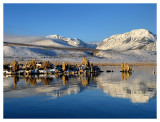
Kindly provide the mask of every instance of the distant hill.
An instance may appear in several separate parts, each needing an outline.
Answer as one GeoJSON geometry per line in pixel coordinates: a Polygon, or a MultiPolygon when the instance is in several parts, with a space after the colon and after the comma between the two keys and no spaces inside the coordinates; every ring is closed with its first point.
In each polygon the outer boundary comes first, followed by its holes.
{"type": "Polygon", "coordinates": [[[129,32],[122,34],[120,34],[114,35],[110,37],[105,39],[100,43],[99,44],[97,48],[97,49],[108,50],[106,49],[122,50],[132,50],[137,49],[135,50],[139,49],[154,50],[155,52],[156,48],[156,35],[153,34],[149,31],[145,29],[135,29],[137,30],[133,30],[129,32]]]}
{"type": "Polygon", "coordinates": [[[75,38],[67,38],[57,35],[50,35],[40,39],[35,40],[28,42],[24,42],[24,44],[36,45],[40,45],[38,46],[32,47],[27,46],[23,45],[16,46],[14,45],[4,45],[3,48],[3,52],[4,60],[28,60],[36,58],[36,59],[41,60],[60,61],[77,62],[81,62],[81,61],[84,55],[85,56],[90,59],[91,62],[101,63],[112,62],[120,62],[118,63],[125,62],[156,62],[156,55],[157,57],[156,48],[156,35],[153,34],[147,30],[143,29],[137,29],[127,33],[115,35],[103,40],[100,44],[94,43],[86,43],[79,39],[75,38]],[[44,49],[39,47],[39,46],[50,46],[61,47],[61,49],[50,50],[47,48],[44,49]],[[78,48],[92,48],[101,49],[99,50],[89,50],[92,52],[89,52],[85,50],[81,50],[77,51],[78,48]],[[68,48],[67,49],[71,48],[74,50],[67,50],[64,48],[68,48]]]}
{"type": "Polygon", "coordinates": [[[62,36],[58,35],[48,35],[50,36],[46,36],[46,38],[41,40],[37,40],[32,42],[30,42],[30,44],[39,45],[49,46],[62,47],[76,47],[91,48],[96,48],[97,46],[97,44],[89,43],[91,44],[87,43],[86,43],[79,39],[75,38],[66,38],[62,36]]]}

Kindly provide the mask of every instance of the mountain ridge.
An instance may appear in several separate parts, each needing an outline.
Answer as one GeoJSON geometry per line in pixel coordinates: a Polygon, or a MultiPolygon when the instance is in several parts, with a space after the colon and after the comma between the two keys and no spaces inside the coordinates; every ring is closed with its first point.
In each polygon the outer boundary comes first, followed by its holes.
{"type": "Polygon", "coordinates": [[[30,43],[34,44],[39,45],[44,45],[44,46],[48,45],[52,46],[65,47],[87,47],[88,45],[88,44],[79,39],[75,38],[66,38],[62,36],[58,35],[49,35],[44,38],[46,39],[38,40],[35,41],[30,43]]]}
{"type": "Polygon", "coordinates": [[[81,44],[78,38],[67,38],[57,35],[51,35],[47,36],[44,38],[39,40],[35,40],[31,42],[25,43],[23,44],[37,45],[33,47],[32,46],[20,45],[16,46],[13,44],[7,45],[3,45],[3,55],[5,60],[14,60],[12,59],[21,60],[27,60],[35,58],[38,60],[48,60],[53,61],[51,60],[60,61],[66,61],[73,62],[71,61],[77,62],[81,61],[82,57],[86,56],[88,59],[96,63],[111,62],[156,62],[156,55],[157,57],[156,48],[156,36],[147,30],[139,29],[141,30],[133,30],[133,31],[122,34],[114,35],[108,38],[103,40],[98,46],[97,50],[90,50],[91,52],[82,49],[80,46],[85,46],[86,50],[90,46],[95,48],[97,44],[93,44],[85,43],[85,45],[81,44]],[[58,49],[50,50],[47,48],[39,48],[44,46],[50,46],[61,47],[61,49],[58,49]],[[81,50],[77,51],[72,48],[72,47],[76,48],[80,47],[81,50]],[[65,50],[67,49],[73,49],[72,50],[65,50]],[[73,44],[75,41],[75,45],[73,44]]]}
{"type": "MultiPolygon", "coordinates": [[[[149,48],[144,48],[145,47],[149,44],[157,42],[156,41],[156,37],[157,39],[156,35],[155,35],[149,31],[145,29],[136,29],[126,33],[113,35],[108,38],[104,39],[101,43],[100,42],[96,49],[100,49],[105,50],[109,49],[122,50],[140,49],[146,49],[146,50],[149,48]]],[[[157,48],[153,49],[153,50],[157,50],[155,49],[157,48]]]]}

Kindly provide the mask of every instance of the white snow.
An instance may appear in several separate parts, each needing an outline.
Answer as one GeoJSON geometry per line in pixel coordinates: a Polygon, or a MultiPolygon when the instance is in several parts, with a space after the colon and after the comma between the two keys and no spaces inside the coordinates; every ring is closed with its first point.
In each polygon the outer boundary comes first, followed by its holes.
{"type": "Polygon", "coordinates": [[[46,50],[37,48],[23,47],[4,46],[3,50],[4,56],[4,60],[8,61],[11,60],[28,60],[35,59],[45,61],[43,60],[53,61],[57,61],[76,62],[81,62],[83,57],[85,56],[92,62],[96,63],[119,62],[156,62],[156,51],[141,50],[137,50],[119,51],[113,50],[103,51],[99,51],[96,55],[92,55],[92,53],[84,52],[80,51],[76,51],[58,50],[46,50]]]}
{"type": "Polygon", "coordinates": [[[29,60],[37,58],[35,59],[40,60],[51,60],[49,61],[54,60],[52,61],[56,60],[60,61],[64,60],[75,61],[78,59],[76,58],[81,58],[82,60],[82,57],[87,56],[90,54],[86,52],[76,51],[60,50],[48,50],[37,48],[26,47],[18,46],[20,47],[10,46],[3,46],[3,52],[4,60],[15,60],[13,59],[20,60],[29,60]]]}
{"type": "Polygon", "coordinates": [[[155,42],[156,40],[156,36],[152,34],[152,33],[145,29],[135,29],[137,30],[133,30],[130,32],[122,34],[114,35],[110,37],[105,39],[98,45],[97,49],[101,49],[104,50],[108,49],[123,50],[137,49],[141,49],[145,47],[147,45],[155,42]]]}
{"type": "Polygon", "coordinates": [[[113,50],[110,50],[106,51],[101,51],[97,53],[96,52],[96,56],[101,57],[108,59],[109,62],[156,62],[156,51],[140,50],[136,50],[120,51],[113,50]]]}
{"type": "Polygon", "coordinates": [[[62,47],[71,47],[71,45],[69,45],[66,41],[58,39],[42,39],[44,40],[39,40],[31,43],[29,44],[38,45],[45,46],[49,46],[62,47]]]}
{"type": "Polygon", "coordinates": [[[144,47],[144,49],[149,50],[156,51],[156,45],[157,41],[154,42],[149,44],[144,47]]]}
{"type": "Polygon", "coordinates": [[[87,47],[88,45],[88,44],[79,39],[75,38],[66,38],[62,36],[58,35],[50,35],[45,37],[47,38],[45,39],[44,39],[32,42],[29,44],[40,45],[48,46],[63,47],[87,47]]]}
{"type": "MultiPolygon", "coordinates": [[[[122,34],[114,35],[104,40],[98,45],[97,49],[101,49],[105,51],[98,51],[94,56],[93,54],[88,52],[78,51],[72,50],[74,51],[62,50],[47,50],[36,47],[32,47],[14,46],[3,46],[3,48],[4,60],[8,61],[13,60],[30,60],[34,58],[44,61],[45,60],[52,61],[56,61],[77,62],[81,62],[81,61],[84,55],[85,56],[92,62],[97,63],[106,63],[111,62],[115,63],[122,62],[156,62],[156,37],[152,33],[147,30],[143,29],[137,29],[139,30],[134,30],[130,32],[122,34]]],[[[49,46],[62,47],[82,47],[95,48],[97,44],[90,43],[86,43],[76,38],[67,38],[57,35],[48,35],[50,36],[46,36],[46,39],[30,42],[30,44],[49,46]]]]}

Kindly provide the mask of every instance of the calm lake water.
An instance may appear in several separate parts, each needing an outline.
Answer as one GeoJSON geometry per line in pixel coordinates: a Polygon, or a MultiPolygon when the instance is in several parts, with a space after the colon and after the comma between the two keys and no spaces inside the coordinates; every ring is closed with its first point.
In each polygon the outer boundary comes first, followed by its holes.
{"type": "Polygon", "coordinates": [[[94,74],[90,76],[66,76],[50,75],[48,76],[44,75],[24,77],[10,76],[4,76],[3,84],[4,86],[4,118],[156,118],[157,111],[156,92],[156,74],[152,74],[153,70],[156,70],[156,67],[133,67],[134,72],[131,74],[124,74],[120,72],[120,67],[101,67],[101,70],[105,71],[108,70],[115,70],[111,73],[103,72],[99,74],[94,74]]]}

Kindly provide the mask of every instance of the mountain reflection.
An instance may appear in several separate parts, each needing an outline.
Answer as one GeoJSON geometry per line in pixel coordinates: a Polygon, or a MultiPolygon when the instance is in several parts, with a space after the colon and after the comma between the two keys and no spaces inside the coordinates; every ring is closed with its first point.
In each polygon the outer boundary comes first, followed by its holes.
{"type": "Polygon", "coordinates": [[[155,80],[151,81],[146,81],[142,80],[141,76],[139,75],[136,77],[130,79],[131,74],[127,73],[122,73],[120,77],[120,72],[116,73],[108,73],[106,74],[105,72],[101,74],[97,74],[83,75],[80,74],[76,75],[45,75],[23,76],[18,76],[8,77],[8,78],[4,76],[4,90],[5,96],[14,97],[14,94],[12,94],[12,91],[17,91],[15,96],[18,97],[22,97],[24,96],[23,92],[25,92],[25,96],[26,95],[41,93],[45,93],[52,98],[62,97],[66,95],[75,94],[76,94],[85,90],[86,89],[99,89],[99,88],[103,90],[103,92],[113,97],[126,98],[130,99],[132,103],[143,103],[147,102],[156,95],[156,82],[155,80]],[[123,81],[126,80],[126,82],[123,81]]]}

